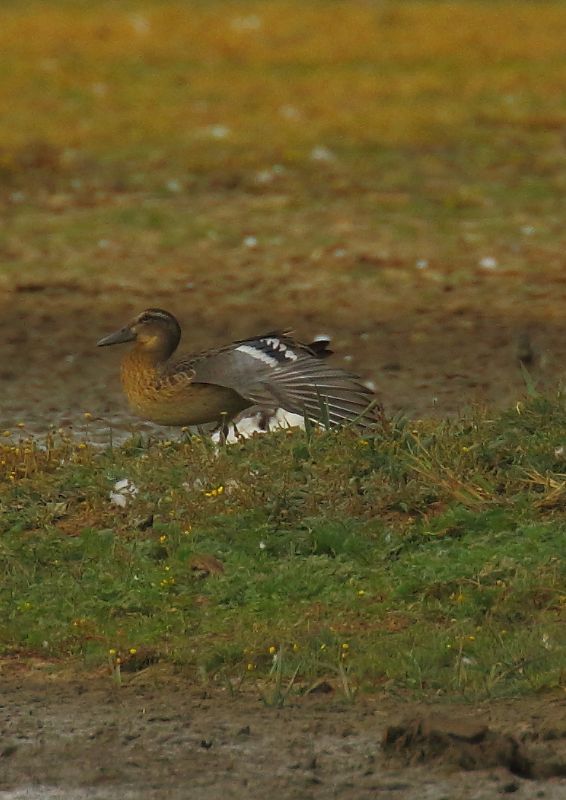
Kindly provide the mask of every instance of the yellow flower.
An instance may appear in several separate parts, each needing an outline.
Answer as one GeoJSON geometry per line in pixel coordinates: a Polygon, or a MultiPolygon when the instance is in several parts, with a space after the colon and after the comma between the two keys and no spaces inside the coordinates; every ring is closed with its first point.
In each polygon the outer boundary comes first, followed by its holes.
{"type": "Polygon", "coordinates": [[[108,650],[108,652],[110,656],[115,656],[116,654],[116,649],[112,648],[108,650]]]}
{"type": "Polygon", "coordinates": [[[273,645],[268,648],[269,655],[273,655],[277,653],[277,648],[273,645]]]}
{"type": "Polygon", "coordinates": [[[167,540],[167,536],[165,535],[161,535],[159,538],[159,542],[162,544],[166,542],[167,540]]]}
{"type": "Polygon", "coordinates": [[[129,654],[131,655],[135,655],[137,652],[137,648],[133,647],[129,649],[129,654]]]}
{"type": "Polygon", "coordinates": [[[247,665],[247,669],[248,671],[252,671],[254,670],[256,665],[253,663],[249,662],[247,665]]]}
{"type": "Polygon", "coordinates": [[[357,593],[359,597],[361,597],[365,595],[365,591],[363,589],[359,589],[357,593]]]}
{"type": "Polygon", "coordinates": [[[219,485],[219,486],[209,491],[205,492],[204,493],[206,497],[215,497],[223,493],[224,491],[224,487],[223,485],[219,485]]]}
{"type": "Polygon", "coordinates": [[[299,644],[295,643],[294,643],[292,647],[293,651],[294,652],[298,652],[300,648],[299,644]]]}
{"type": "Polygon", "coordinates": [[[344,650],[349,650],[349,644],[347,643],[342,643],[341,647],[343,651],[344,650]]]}

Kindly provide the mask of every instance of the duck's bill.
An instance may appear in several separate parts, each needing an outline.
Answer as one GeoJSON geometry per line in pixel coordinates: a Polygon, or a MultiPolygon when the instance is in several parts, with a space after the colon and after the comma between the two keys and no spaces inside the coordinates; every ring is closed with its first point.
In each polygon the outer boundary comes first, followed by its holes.
{"type": "Polygon", "coordinates": [[[137,337],[130,327],[125,327],[101,339],[97,342],[97,346],[108,346],[128,342],[133,340],[137,337]]]}

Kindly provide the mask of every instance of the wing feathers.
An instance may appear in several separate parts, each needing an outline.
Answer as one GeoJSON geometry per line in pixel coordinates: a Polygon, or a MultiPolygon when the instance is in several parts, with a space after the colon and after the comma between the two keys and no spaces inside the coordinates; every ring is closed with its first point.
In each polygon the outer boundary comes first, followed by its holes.
{"type": "Polygon", "coordinates": [[[327,340],[319,345],[301,345],[283,334],[272,333],[259,338],[239,342],[215,352],[201,354],[188,361],[177,362],[175,369],[194,370],[194,383],[216,384],[233,390],[252,403],[262,405],[275,405],[304,416],[315,422],[337,425],[352,421],[362,427],[367,427],[381,420],[381,408],[377,402],[374,393],[362,384],[357,376],[327,364],[327,340]]]}
{"type": "Polygon", "coordinates": [[[313,421],[337,424],[355,420],[363,426],[377,422],[380,416],[380,408],[373,393],[359,382],[356,377],[338,369],[327,367],[319,361],[305,359],[303,363],[284,370],[274,371],[269,377],[266,387],[282,407],[299,414],[303,414],[313,421]]]}

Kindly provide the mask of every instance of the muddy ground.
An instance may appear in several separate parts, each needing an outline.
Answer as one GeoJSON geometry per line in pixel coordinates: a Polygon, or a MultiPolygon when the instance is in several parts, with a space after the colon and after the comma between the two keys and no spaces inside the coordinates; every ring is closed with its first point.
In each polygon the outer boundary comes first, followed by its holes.
{"type": "Polygon", "coordinates": [[[107,798],[229,798],[277,796],[288,799],[333,798],[360,800],[379,797],[424,800],[490,798],[510,794],[523,799],[539,797],[554,800],[566,797],[566,701],[563,696],[475,705],[419,705],[377,697],[358,699],[353,705],[344,702],[334,691],[295,699],[282,709],[265,707],[257,690],[234,696],[216,690],[211,693],[176,679],[161,680],[159,674],[133,676],[119,690],[105,677],[64,680],[49,678],[44,669],[17,673],[12,665],[4,666],[0,694],[0,796],[8,800],[107,798]],[[383,743],[387,729],[392,743],[389,749],[383,743]]]}
{"type": "MultiPolygon", "coordinates": [[[[159,306],[175,311],[184,327],[183,352],[193,352],[276,327],[294,326],[302,339],[322,333],[331,334],[335,362],[373,382],[389,414],[403,413],[413,417],[454,415],[474,405],[494,407],[513,405],[526,393],[521,360],[540,389],[553,391],[564,379],[566,360],[566,326],[559,313],[565,286],[543,282],[545,297],[531,300],[510,295],[517,308],[507,308],[505,278],[489,280],[482,276],[478,286],[454,291],[444,285],[427,292],[426,309],[419,297],[420,286],[401,285],[399,291],[372,298],[376,308],[357,311],[354,291],[342,293],[342,306],[333,308],[338,298],[302,298],[295,307],[269,310],[269,285],[247,309],[216,309],[214,296],[204,289],[201,297],[181,289],[184,278],[177,278],[178,287],[131,296],[78,286],[17,284],[2,294],[0,361],[2,427],[10,429],[22,420],[30,431],[42,433],[52,424],[82,431],[84,410],[98,418],[88,426],[90,435],[104,437],[112,426],[116,435],[148,428],[128,414],[119,383],[119,361],[123,348],[96,349],[95,342],[147,306],[159,306]]],[[[533,274],[529,282],[535,286],[539,279],[533,274]]]]}

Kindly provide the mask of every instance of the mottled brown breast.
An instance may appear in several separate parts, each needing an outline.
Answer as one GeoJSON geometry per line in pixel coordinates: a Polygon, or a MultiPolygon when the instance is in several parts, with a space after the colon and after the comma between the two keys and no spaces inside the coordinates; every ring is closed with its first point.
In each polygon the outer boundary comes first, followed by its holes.
{"type": "Polygon", "coordinates": [[[121,375],[123,387],[132,412],[144,419],[163,425],[181,426],[220,422],[224,417],[229,419],[251,404],[231,389],[211,384],[193,383],[191,372],[171,373],[133,350],[122,361],[121,375]]]}

